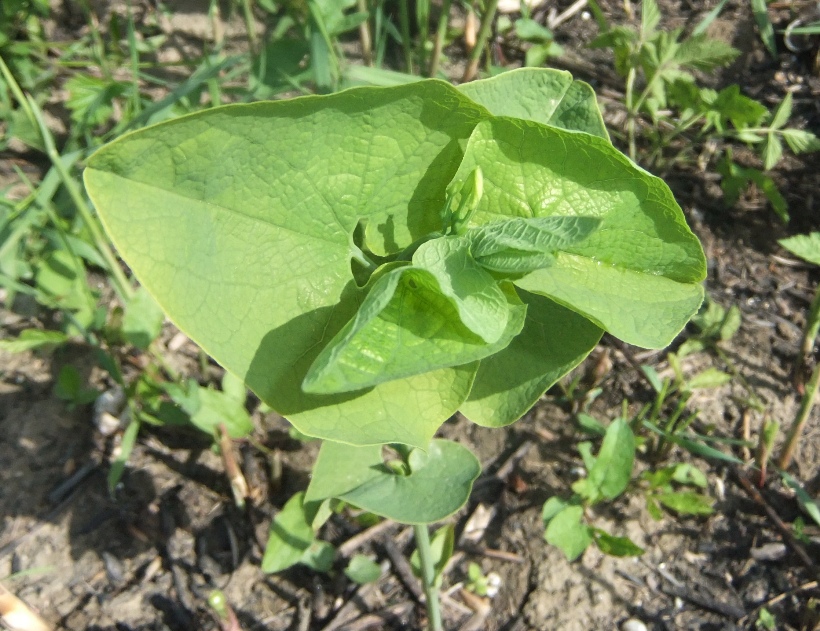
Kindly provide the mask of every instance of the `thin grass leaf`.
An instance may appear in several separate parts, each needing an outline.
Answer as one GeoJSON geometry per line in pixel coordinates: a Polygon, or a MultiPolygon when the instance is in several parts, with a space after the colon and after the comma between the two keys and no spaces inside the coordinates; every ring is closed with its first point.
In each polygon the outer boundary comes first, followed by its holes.
{"type": "Polygon", "coordinates": [[[686,449],[692,453],[706,458],[710,458],[741,465],[745,464],[739,459],[695,440],[688,436],[678,435],[662,430],[652,423],[645,420],[641,424],[651,431],[662,436],[667,440],[686,449]]]}
{"type": "Polygon", "coordinates": [[[721,0],[703,19],[692,32],[692,36],[697,36],[705,33],[709,27],[719,15],[729,0],[721,0]]]}
{"type": "Polygon", "coordinates": [[[805,512],[820,526],[820,505],[810,496],[799,482],[784,470],[781,474],[783,482],[794,491],[800,505],[805,512]]]}
{"type": "Polygon", "coordinates": [[[760,33],[761,39],[773,58],[777,58],[777,50],[774,30],[769,18],[766,0],[751,0],[752,11],[760,33]]]}
{"type": "Polygon", "coordinates": [[[116,130],[121,133],[134,128],[141,127],[148,123],[156,116],[181,100],[224,71],[238,64],[246,59],[244,55],[236,55],[225,59],[214,66],[204,67],[199,69],[185,81],[163,98],[142,110],[139,115],[127,122],[123,128],[116,130]]]}

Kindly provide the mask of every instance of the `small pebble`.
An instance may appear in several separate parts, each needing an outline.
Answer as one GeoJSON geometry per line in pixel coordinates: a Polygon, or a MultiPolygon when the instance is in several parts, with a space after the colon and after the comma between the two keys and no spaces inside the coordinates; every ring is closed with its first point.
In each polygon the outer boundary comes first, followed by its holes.
{"type": "Polygon", "coordinates": [[[787,551],[785,544],[776,542],[765,544],[751,550],[750,553],[753,558],[758,561],[775,561],[784,557],[787,551]]]}
{"type": "Polygon", "coordinates": [[[631,618],[624,622],[621,626],[621,631],[648,631],[647,626],[641,621],[635,618],[631,618]]]}

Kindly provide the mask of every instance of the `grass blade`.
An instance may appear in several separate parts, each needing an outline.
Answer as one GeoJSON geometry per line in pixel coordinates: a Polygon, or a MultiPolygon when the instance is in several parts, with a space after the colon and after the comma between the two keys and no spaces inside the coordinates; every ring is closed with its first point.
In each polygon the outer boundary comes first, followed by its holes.
{"type": "Polygon", "coordinates": [[[773,27],[769,18],[767,7],[766,0],[751,0],[752,11],[760,33],[761,38],[765,46],[773,58],[777,59],[777,50],[774,31],[773,27]]]}

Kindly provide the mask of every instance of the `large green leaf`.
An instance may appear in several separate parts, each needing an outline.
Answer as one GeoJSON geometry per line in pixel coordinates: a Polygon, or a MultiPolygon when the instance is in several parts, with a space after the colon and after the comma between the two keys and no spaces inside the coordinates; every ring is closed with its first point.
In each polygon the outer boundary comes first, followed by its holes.
{"type": "Polygon", "coordinates": [[[441,370],[380,385],[369,391],[342,395],[304,394],[301,383],[320,350],[353,315],[364,297],[353,281],[350,264],[352,236],[360,220],[366,221],[367,245],[374,252],[398,251],[438,227],[446,187],[457,168],[467,136],[487,112],[441,81],[385,89],[361,88],[334,95],[219,108],[167,122],[123,137],[93,155],[85,173],[86,186],[115,245],[135,274],[175,323],[228,370],[242,377],[253,391],[306,434],[363,445],[393,441],[425,446],[439,425],[456,410],[469,391],[476,366],[441,370]]]}
{"type": "Polygon", "coordinates": [[[381,446],[355,447],[327,441],[323,443],[313,469],[311,482],[305,497],[305,502],[316,502],[331,498],[337,498],[374,513],[402,523],[415,524],[431,523],[445,518],[461,508],[468,498],[474,481],[481,472],[480,463],[468,449],[455,442],[444,440],[434,440],[423,450],[416,448],[408,456],[409,475],[402,475],[393,471],[383,460],[381,446]]]}
{"type": "Polygon", "coordinates": [[[457,177],[462,177],[480,164],[483,171],[484,193],[472,221],[478,225],[508,217],[585,216],[601,219],[600,227],[581,243],[570,246],[556,256],[556,265],[535,271],[515,283],[521,288],[545,295],[574,310],[629,343],[652,348],[667,346],[701,304],[703,292],[700,282],[705,276],[705,258],[697,238],[691,233],[668,187],[610,148],[605,140],[516,119],[496,118],[479,123],[471,137],[457,177]]]}
{"type": "Polygon", "coordinates": [[[523,68],[500,74],[492,78],[464,84],[458,87],[462,92],[497,116],[510,116],[575,131],[581,131],[608,139],[608,135],[593,89],[586,83],[573,80],[571,74],[565,71],[549,69],[523,68]]]}
{"type": "Polygon", "coordinates": [[[550,386],[582,361],[598,342],[603,331],[585,318],[545,297],[519,290],[519,295],[527,307],[527,316],[523,330],[505,349],[481,361],[473,387],[467,400],[461,405],[460,410],[467,418],[480,425],[498,427],[512,423],[528,411],[550,386]]]}

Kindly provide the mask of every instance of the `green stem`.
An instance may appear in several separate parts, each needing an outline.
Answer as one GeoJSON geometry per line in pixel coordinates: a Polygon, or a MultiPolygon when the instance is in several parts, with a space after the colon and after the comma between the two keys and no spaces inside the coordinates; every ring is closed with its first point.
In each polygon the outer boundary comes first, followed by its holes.
{"type": "Polygon", "coordinates": [[[476,75],[481,55],[488,41],[498,4],[498,0],[489,0],[487,7],[482,19],[475,47],[473,49],[469,62],[462,78],[462,82],[470,81],[476,75]]]}
{"type": "Polygon", "coordinates": [[[400,24],[405,64],[405,71],[409,74],[413,74],[412,52],[411,48],[410,25],[409,17],[408,0],[400,0],[399,4],[400,8],[400,24]]]}
{"type": "Polygon", "coordinates": [[[241,6],[245,23],[251,53],[254,54],[258,51],[258,40],[256,30],[256,26],[251,6],[251,0],[241,0],[241,6]]]}
{"type": "Polygon", "coordinates": [[[810,354],[814,346],[817,335],[820,328],[820,288],[818,288],[811,306],[807,322],[801,343],[801,360],[810,354]]]}
{"type": "Polygon", "coordinates": [[[813,407],[820,383],[820,364],[815,368],[807,385],[798,414],[793,423],[790,429],[776,466],[785,471],[790,464],[801,433],[813,407]]]}
{"type": "Polygon", "coordinates": [[[429,33],[430,5],[430,0],[417,0],[416,13],[419,30],[419,59],[420,73],[423,73],[427,65],[427,53],[426,46],[428,41],[429,33]]]}
{"type": "Polygon", "coordinates": [[[635,119],[637,111],[633,104],[634,96],[633,92],[636,75],[636,68],[630,67],[627,78],[625,96],[625,104],[628,116],[627,126],[629,154],[630,158],[634,161],[636,160],[635,125],[635,119]]]}
{"type": "Polygon", "coordinates": [[[137,48],[134,19],[130,0],[126,3],[128,24],[128,36],[132,81],[132,88],[131,99],[133,112],[132,116],[138,115],[141,110],[141,106],[139,78],[139,54],[137,48]]]}
{"type": "Polygon", "coordinates": [[[414,525],[414,530],[421,567],[423,584],[426,600],[426,606],[428,614],[428,631],[443,631],[438,591],[435,585],[435,569],[431,549],[428,528],[426,524],[414,525]]]}
{"type": "Polygon", "coordinates": [[[133,295],[133,289],[111,249],[101,229],[79,189],[75,180],[67,170],[55,145],[54,140],[46,125],[39,107],[32,98],[28,96],[28,103],[35,118],[48,156],[88,229],[97,248],[109,266],[115,290],[123,302],[127,302],[133,295]]]}
{"type": "Polygon", "coordinates": [[[430,77],[435,78],[437,73],[442,50],[445,42],[451,4],[451,0],[443,0],[442,9],[441,9],[434,48],[431,59],[429,74],[430,77]]]}
{"type": "MultiPolygon", "coordinates": [[[[373,66],[372,49],[372,45],[370,31],[370,17],[359,25],[359,32],[363,61],[366,66],[373,66]]],[[[357,10],[360,12],[370,13],[366,1],[366,0],[357,0],[357,10]]]]}

